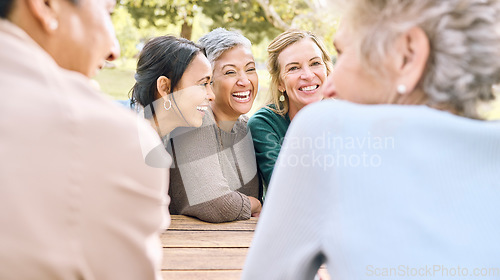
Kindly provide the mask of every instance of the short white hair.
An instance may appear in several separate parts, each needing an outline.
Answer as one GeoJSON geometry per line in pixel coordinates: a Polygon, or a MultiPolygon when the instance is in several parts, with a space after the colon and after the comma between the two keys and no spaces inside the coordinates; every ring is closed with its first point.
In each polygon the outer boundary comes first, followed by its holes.
{"type": "Polygon", "coordinates": [[[344,19],[359,39],[357,47],[361,59],[370,69],[375,70],[380,66],[391,49],[396,38],[411,28],[417,26],[421,28],[429,38],[430,52],[425,71],[418,85],[427,95],[429,99],[429,105],[445,105],[450,107],[461,115],[472,118],[477,118],[477,101],[486,101],[494,99],[491,86],[500,82],[500,4],[499,0],[349,0],[341,3],[347,5],[344,19]]]}
{"type": "Polygon", "coordinates": [[[206,54],[208,59],[213,67],[216,61],[224,52],[237,46],[242,46],[250,50],[252,45],[249,39],[248,39],[239,32],[222,28],[217,28],[212,31],[206,34],[199,39],[198,44],[205,48],[206,54]]]}

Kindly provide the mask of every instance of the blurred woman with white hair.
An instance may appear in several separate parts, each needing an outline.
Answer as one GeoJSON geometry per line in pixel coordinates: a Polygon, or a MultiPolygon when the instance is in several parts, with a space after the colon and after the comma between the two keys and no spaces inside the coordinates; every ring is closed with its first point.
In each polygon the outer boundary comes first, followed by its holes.
{"type": "Polygon", "coordinates": [[[326,263],[332,279],[370,279],[376,277],[395,279],[415,277],[422,279],[483,277],[496,280],[499,272],[481,268],[497,268],[500,255],[500,123],[480,120],[476,110],[478,102],[493,100],[492,85],[500,82],[500,1],[496,0],[418,0],[352,0],[343,2],[345,13],[334,43],[339,55],[336,64],[325,85],[325,96],[339,99],[315,103],[299,111],[289,130],[272,179],[266,201],[244,269],[243,279],[311,279],[322,263],[326,263]]]}

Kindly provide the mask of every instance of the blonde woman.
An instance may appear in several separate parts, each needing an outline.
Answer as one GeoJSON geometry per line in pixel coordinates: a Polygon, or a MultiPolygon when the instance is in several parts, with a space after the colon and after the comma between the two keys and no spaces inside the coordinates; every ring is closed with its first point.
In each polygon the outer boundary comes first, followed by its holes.
{"type": "Polygon", "coordinates": [[[255,113],[250,119],[248,125],[252,134],[259,172],[263,179],[264,185],[268,185],[285,135],[291,121],[301,109],[307,105],[324,99],[321,89],[331,69],[330,58],[321,40],[311,32],[292,29],[277,36],[268,47],[268,68],[271,78],[269,91],[272,97],[269,104],[255,113]]]}

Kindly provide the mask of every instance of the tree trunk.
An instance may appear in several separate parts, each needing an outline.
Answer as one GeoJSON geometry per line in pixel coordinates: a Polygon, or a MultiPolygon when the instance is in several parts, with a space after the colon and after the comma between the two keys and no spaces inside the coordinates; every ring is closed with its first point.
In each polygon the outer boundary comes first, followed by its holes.
{"type": "Polygon", "coordinates": [[[181,37],[185,38],[189,40],[191,40],[192,32],[192,28],[193,30],[192,24],[188,24],[190,23],[186,20],[185,19],[183,25],[182,23],[181,32],[181,37]]]}
{"type": "Polygon", "coordinates": [[[280,16],[275,10],[268,0],[256,0],[256,1],[260,6],[263,10],[266,18],[268,22],[269,22],[276,28],[283,31],[290,29],[290,25],[284,22],[280,16]]]}

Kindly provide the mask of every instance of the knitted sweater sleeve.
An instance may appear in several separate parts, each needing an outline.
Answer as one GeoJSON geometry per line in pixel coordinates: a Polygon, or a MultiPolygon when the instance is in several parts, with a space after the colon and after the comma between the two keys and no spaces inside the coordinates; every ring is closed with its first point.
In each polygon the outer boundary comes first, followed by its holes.
{"type": "Polygon", "coordinates": [[[251,206],[249,198],[239,191],[246,186],[234,174],[234,169],[227,166],[235,166],[235,162],[242,159],[235,158],[231,148],[218,150],[219,144],[213,126],[209,125],[175,137],[173,155],[176,167],[172,169],[170,188],[171,203],[170,208],[172,214],[180,214],[193,216],[205,221],[215,223],[239,220],[249,219],[251,215],[251,206]]]}

